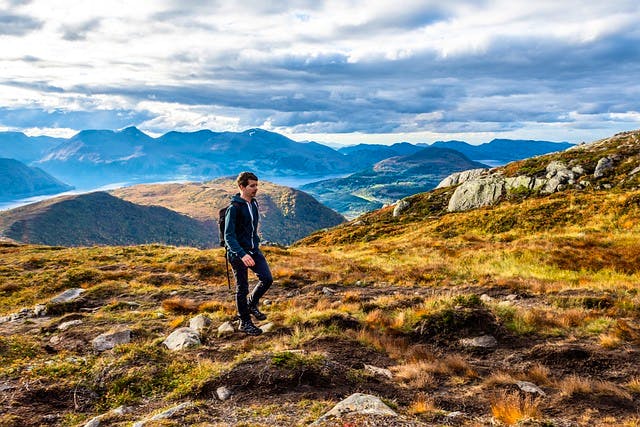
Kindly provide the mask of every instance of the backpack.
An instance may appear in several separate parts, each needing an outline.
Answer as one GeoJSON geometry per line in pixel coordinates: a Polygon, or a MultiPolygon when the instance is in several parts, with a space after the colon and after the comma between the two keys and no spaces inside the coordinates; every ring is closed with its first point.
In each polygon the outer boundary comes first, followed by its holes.
{"type": "Polygon", "coordinates": [[[220,209],[218,215],[219,234],[220,246],[225,248],[225,242],[224,238],[225,230],[225,225],[226,213],[229,207],[232,205],[236,206],[236,208],[239,208],[239,203],[232,201],[230,204],[220,209]]]}

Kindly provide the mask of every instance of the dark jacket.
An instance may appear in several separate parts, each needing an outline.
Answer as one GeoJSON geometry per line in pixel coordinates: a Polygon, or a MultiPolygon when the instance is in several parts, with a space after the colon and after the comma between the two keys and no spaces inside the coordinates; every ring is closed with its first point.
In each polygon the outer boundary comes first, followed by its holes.
{"type": "Polygon", "coordinates": [[[231,256],[236,256],[241,258],[250,251],[258,250],[260,240],[257,233],[259,216],[257,200],[253,199],[250,204],[245,200],[240,197],[240,192],[232,197],[232,202],[226,212],[225,219],[225,231],[224,236],[225,244],[231,256]]]}

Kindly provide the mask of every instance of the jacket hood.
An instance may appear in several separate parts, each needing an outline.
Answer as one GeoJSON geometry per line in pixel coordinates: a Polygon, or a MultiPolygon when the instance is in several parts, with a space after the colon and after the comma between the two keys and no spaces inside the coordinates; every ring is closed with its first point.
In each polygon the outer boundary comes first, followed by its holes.
{"type": "Polygon", "coordinates": [[[240,193],[238,193],[231,197],[233,202],[243,203],[247,203],[247,201],[240,196],[240,193]]]}

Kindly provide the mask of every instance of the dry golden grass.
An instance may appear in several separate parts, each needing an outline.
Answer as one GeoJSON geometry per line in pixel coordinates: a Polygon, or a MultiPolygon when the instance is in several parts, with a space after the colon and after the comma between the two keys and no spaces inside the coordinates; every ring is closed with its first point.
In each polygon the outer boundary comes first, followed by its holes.
{"type": "Polygon", "coordinates": [[[361,302],[362,298],[362,292],[360,291],[348,291],[346,292],[345,292],[342,298],[343,303],[357,303],[361,302]]]}
{"type": "Polygon", "coordinates": [[[551,371],[547,367],[541,364],[535,363],[526,373],[526,379],[531,382],[537,385],[547,385],[551,383],[550,377],[551,371]]]}
{"type": "Polygon", "coordinates": [[[627,384],[627,387],[630,391],[631,392],[635,394],[640,394],[640,377],[636,376],[636,377],[631,378],[627,384]]]}
{"type": "Polygon", "coordinates": [[[620,337],[613,333],[606,333],[601,335],[597,338],[599,343],[603,348],[610,349],[614,349],[619,347],[623,345],[623,341],[620,337]]]}
{"type": "Polygon", "coordinates": [[[571,375],[561,380],[557,385],[558,388],[562,397],[566,398],[570,398],[577,395],[587,396],[590,395],[598,395],[611,396],[627,400],[632,400],[632,396],[625,390],[613,383],[607,381],[593,380],[585,378],[582,378],[576,375],[571,375]]]}
{"type": "Polygon", "coordinates": [[[494,418],[503,423],[509,425],[514,425],[522,421],[532,419],[537,419],[541,416],[539,407],[541,402],[538,398],[534,399],[529,396],[523,397],[517,392],[508,393],[503,391],[491,401],[491,411],[494,418]]]}
{"type": "Polygon", "coordinates": [[[431,413],[437,410],[435,403],[433,398],[423,393],[418,393],[415,400],[411,404],[409,407],[409,413],[417,415],[422,414],[426,414],[431,413]]]}
{"type": "Polygon", "coordinates": [[[199,308],[199,304],[193,300],[184,298],[177,297],[173,297],[162,301],[162,307],[165,311],[177,313],[189,314],[193,313],[197,313],[199,308]]]}
{"type": "Polygon", "coordinates": [[[394,374],[395,378],[407,387],[413,389],[419,389],[419,390],[435,388],[438,384],[438,382],[434,375],[428,368],[431,366],[429,362],[419,362],[396,366],[391,369],[394,374]]]}
{"type": "Polygon", "coordinates": [[[391,358],[400,359],[406,354],[409,344],[405,338],[390,336],[386,334],[377,332],[367,329],[362,329],[357,334],[357,338],[360,343],[370,346],[389,355],[391,358]]]}

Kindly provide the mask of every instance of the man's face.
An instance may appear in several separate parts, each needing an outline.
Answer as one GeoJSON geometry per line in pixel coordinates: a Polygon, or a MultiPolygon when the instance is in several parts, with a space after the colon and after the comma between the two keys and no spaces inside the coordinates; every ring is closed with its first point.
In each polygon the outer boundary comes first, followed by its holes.
{"type": "Polygon", "coordinates": [[[258,188],[258,181],[254,180],[249,180],[247,186],[240,186],[241,194],[242,198],[249,199],[254,198],[257,192],[258,188]]]}

